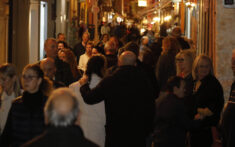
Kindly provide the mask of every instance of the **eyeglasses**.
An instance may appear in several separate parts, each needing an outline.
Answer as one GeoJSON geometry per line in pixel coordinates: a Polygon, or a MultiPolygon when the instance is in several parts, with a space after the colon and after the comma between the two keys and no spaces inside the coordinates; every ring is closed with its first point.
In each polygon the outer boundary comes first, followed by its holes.
{"type": "Polygon", "coordinates": [[[31,81],[32,80],[34,79],[32,78],[37,78],[39,76],[34,76],[28,75],[30,76],[22,75],[22,79],[31,81]]]}
{"type": "Polygon", "coordinates": [[[176,62],[184,62],[184,59],[182,58],[176,58],[176,62]]]}
{"type": "Polygon", "coordinates": [[[206,69],[210,68],[210,66],[208,65],[200,65],[197,67],[203,69],[201,68],[206,69]]]}

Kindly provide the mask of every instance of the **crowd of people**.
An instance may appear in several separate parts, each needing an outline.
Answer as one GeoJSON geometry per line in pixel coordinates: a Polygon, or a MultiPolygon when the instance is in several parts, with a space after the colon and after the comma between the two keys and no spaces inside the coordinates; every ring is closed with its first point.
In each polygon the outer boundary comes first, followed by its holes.
{"type": "MultiPolygon", "coordinates": [[[[88,31],[81,34],[82,41],[71,48],[67,42],[64,34],[58,34],[57,39],[50,38],[45,41],[44,48],[46,54],[44,59],[33,64],[26,65],[21,74],[17,74],[15,65],[8,63],[0,65],[0,94],[1,98],[0,109],[0,147],[37,146],[53,146],[116,147],[204,147],[219,146],[230,147],[235,146],[233,139],[234,131],[234,95],[235,84],[233,84],[229,101],[225,108],[224,115],[221,115],[224,105],[223,88],[215,76],[211,59],[205,55],[196,55],[196,50],[189,40],[182,36],[180,27],[175,27],[169,35],[166,31],[166,26],[162,26],[159,34],[156,38],[151,31],[147,31],[142,37],[137,28],[133,27],[123,31],[123,26],[116,29],[118,35],[110,34],[111,30],[106,23],[101,29],[100,41],[96,43],[91,40],[88,31]],[[119,34],[117,30],[122,30],[119,34]]],[[[233,52],[233,70],[235,74],[235,52],[233,52]]]]}

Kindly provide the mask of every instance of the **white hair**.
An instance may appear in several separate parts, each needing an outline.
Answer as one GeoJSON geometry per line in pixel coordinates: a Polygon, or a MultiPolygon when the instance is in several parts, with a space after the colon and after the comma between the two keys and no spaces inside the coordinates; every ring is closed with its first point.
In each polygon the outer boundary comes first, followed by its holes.
{"type": "Polygon", "coordinates": [[[60,88],[53,91],[53,92],[47,101],[45,106],[44,111],[46,115],[48,123],[53,126],[58,127],[64,127],[69,126],[74,124],[77,119],[77,118],[79,111],[79,105],[78,101],[76,97],[73,93],[69,88],[60,88]],[[57,100],[63,96],[66,96],[72,99],[73,103],[73,105],[71,109],[68,113],[64,114],[62,114],[56,109],[55,108],[53,103],[57,100]]]}

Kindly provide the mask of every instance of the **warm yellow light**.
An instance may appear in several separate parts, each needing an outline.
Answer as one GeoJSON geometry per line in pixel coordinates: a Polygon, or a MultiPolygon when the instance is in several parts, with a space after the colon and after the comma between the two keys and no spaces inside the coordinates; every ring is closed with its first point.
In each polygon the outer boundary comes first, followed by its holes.
{"type": "Polygon", "coordinates": [[[102,19],[103,22],[106,22],[106,18],[104,16],[102,19]]]}
{"type": "Polygon", "coordinates": [[[191,6],[194,7],[197,5],[194,3],[192,3],[191,6]]]}
{"type": "Polygon", "coordinates": [[[164,21],[168,21],[172,18],[169,14],[169,16],[166,16],[164,19],[164,21]]]}
{"type": "Polygon", "coordinates": [[[123,21],[124,20],[120,17],[117,17],[117,22],[119,23],[123,21]]]}
{"type": "Polygon", "coordinates": [[[148,23],[147,19],[144,19],[142,22],[145,24],[147,24],[148,23]]]}
{"type": "Polygon", "coordinates": [[[146,30],[147,29],[141,28],[140,33],[143,34],[146,30]]]}
{"type": "Polygon", "coordinates": [[[155,22],[159,22],[160,20],[160,18],[158,17],[154,17],[153,20],[155,22]]]}
{"type": "Polygon", "coordinates": [[[190,2],[186,2],[185,5],[188,6],[192,4],[190,2]]]}
{"type": "Polygon", "coordinates": [[[138,6],[141,7],[147,7],[147,0],[138,0],[138,6]]]}

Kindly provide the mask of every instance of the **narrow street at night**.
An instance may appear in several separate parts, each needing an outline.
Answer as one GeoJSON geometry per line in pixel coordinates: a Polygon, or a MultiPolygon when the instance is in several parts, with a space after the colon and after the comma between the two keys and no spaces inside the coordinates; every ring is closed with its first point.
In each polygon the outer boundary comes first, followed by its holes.
{"type": "Polygon", "coordinates": [[[235,72],[235,0],[0,0],[0,147],[160,147],[235,147],[235,84],[234,80],[235,72]]]}

